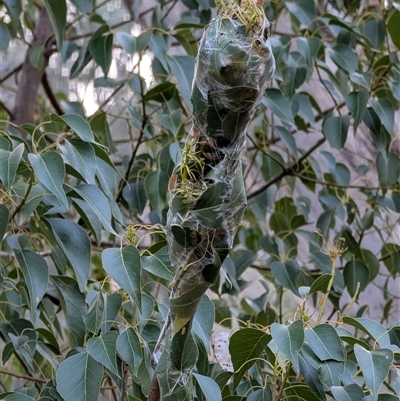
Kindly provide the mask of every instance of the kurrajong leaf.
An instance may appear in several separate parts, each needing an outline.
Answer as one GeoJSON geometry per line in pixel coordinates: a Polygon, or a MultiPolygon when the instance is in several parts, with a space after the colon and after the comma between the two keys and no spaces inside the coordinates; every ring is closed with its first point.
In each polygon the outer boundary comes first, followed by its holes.
{"type": "Polygon", "coordinates": [[[57,372],[57,389],[58,391],[65,401],[97,401],[100,389],[100,385],[103,377],[103,366],[95,360],[86,351],[72,356],[66,359],[60,366],[57,372]]]}
{"type": "Polygon", "coordinates": [[[102,252],[102,265],[106,272],[128,293],[141,311],[141,291],[140,293],[141,286],[140,282],[141,278],[141,266],[140,255],[137,249],[134,246],[130,245],[123,248],[113,248],[107,249],[102,252]]]}

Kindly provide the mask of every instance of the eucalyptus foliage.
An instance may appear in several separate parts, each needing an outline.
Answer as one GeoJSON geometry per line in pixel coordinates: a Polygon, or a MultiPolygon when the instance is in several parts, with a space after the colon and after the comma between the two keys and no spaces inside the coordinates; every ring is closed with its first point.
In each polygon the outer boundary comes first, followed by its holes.
{"type": "MultiPolygon", "coordinates": [[[[50,0],[1,0],[0,32],[2,102],[0,144],[0,392],[4,400],[144,400],[155,395],[151,358],[170,310],[177,306],[169,294],[180,257],[200,240],[189,224],[187,231],[173,218],[184,215],[187,204],[178,202],[183,190],[190,190],[195,217],[213,233],[238,216],[209,213],[222,206],[212,204],[214,186],[194,188],[193,179],[204,173],[204,185],[209,186],[229,149],[228,143],[219,144],[217,153],[205,140],[203,127],[236,124],[230,120],[194,121],[196,143],[186,142],[197,111],[196,86],[192,84],[201,35],[216,13],[213,0],[148,1],[50,0]],[[35,102],[31,105],[28,94],[36,82],[35,102]],[[215,163],[210,171],[200,171],[205,161],[215,163]],[[34,116],[20,124],[17,117],[24,113],[34,116]],[[178,245],[166,239],[173,232],[178,245]],[[92,90],[94,101],[83,99],[92,90]]],[[[400,152],[398,111],[400,99],[400,7],[397,2],[305,1],[263,1],[266,15],[271,24],[269,38],[277,69],[246,132],[242,164],[236,154],[234,175],[248,197],[236,236],[214,252],[211,258],[224,260],[221,273],[210,278],[208,294],[198,297],[190,318],[191,340],[168,356],[191,366],[189,386],[169,388],[162,400],[315,400],[388,401],[400,399],[398,293],[400,266],[400,152]],[[229,333],[215,340],[218,331],[229,333]]],[[[232,211],[242,211],[244,196],[232,211]]],[[[217,100],[213,106],[217,115],[221,110],[217,100]]],[[[239,93],[230,93],[228,99],[234,101],[239,93]]],[[[199,64],[206,61],[200,51],[199,64]]]]}

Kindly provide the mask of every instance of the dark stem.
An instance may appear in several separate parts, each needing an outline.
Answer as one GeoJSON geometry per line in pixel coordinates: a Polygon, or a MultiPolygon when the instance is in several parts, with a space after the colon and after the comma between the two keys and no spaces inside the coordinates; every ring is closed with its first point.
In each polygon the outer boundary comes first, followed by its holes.
{"type": "Polygon", "coordinates": [[[42,78],[42,85],[45,92],[51,104],[58,115],[60,115],[64,114],[64,112],[57,100],[50,85],[46,72],[44,70],[42,78]]]}

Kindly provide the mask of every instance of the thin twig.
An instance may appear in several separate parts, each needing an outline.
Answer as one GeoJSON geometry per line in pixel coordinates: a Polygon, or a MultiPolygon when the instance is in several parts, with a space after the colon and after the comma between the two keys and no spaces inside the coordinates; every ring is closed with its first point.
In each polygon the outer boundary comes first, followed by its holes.
{"type": "Polygon", "coordinates": [[[57,100],[49,83],[46,71],[43,72],[42,81],[42,85],[45,92],[51,104],[58,115],[60,115],[64,114],[64,112],[57,100]]]}
{"type": "Polygon", "coordinates": [[[37,378],[30,376],[22,375],[17,373],[11,372],[7,370],[3,369],[0,368],[0,374],[4,374],[7,375],[21,379],[34,382],[41,383],[46,383],[47,381],[43,379],[37,378]]]}
{"type": "Polygon", "coordinates": [[[260,194],[274,184],[279,181],[286,176],[294,174],[299,165],[313,153],[317,149],[326,141],[326,138],[321,138],[318,142],[307,151],[299,160],[283,170],[281,173],[269,181],[264,185],[258,189],[248,195],[247,198],[250,199],[260,194]]]}
{"type": "Polygon", "coordinates": [[[8,73],[2,78],[0,80],[0,84],[1,84],[13,75],[17,73],[22,69],[23,65],[23,63],[20,63],[19,65],[15,67],[8,73]]]}

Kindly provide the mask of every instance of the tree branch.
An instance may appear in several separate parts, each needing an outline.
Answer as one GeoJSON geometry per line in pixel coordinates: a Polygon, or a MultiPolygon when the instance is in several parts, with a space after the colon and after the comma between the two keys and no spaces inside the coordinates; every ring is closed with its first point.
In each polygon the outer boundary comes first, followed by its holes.
{"type": "Polygon", "coordinates": [[[279,181],[286,176],[294,174],[297,167],[313,153],[317,149],[326,141],[326,137],[322,138],[303,155],[299,160],[288,167],[283,169],[281,173],[269,181],[263,186],[248,195],[247,198],[250,199],[260,194],[274,184],[279,181]]]}
{"type": "MultiPolygon", "coordinates": [[[[40,6],[39,11],[39,18],[34,33],[34,38],[26,54],[25,60],[23,63],[20,84],[19,84],[15,100],[13,115],[11,122],[17,125],[21,125],[25,123],[29,123],[34,121],[36,99],[39,86],[43,76],[44,71],[48,64],[48,60],[49,56],[45,50],[44,57],[43,66],[39,69],[32,65],[29,55],[29,50],[36,46],[48,47],[49,38],[52,38],[53,30],[50,19],[44,6],[40,6]]],[[[22,136],[27,136],[23,132],[22,136]]]]}
{"type": "Polygon", "coordinates": [[[41,80],[43,88],[51,104],[58,115],[60,115],[64,114],[64,112],[57,100],[50,85],[46,72],[44,71],[43,73],[42,80],[41,80]]]}
{"type": "Polygon", "coordinates": [[[19,374],[3,369],[0,368],[0,374],[4,374],[7,375],[21,379],[35,382],[40,383],[46,383],[46,380],[29,376],[19,374]]]}

